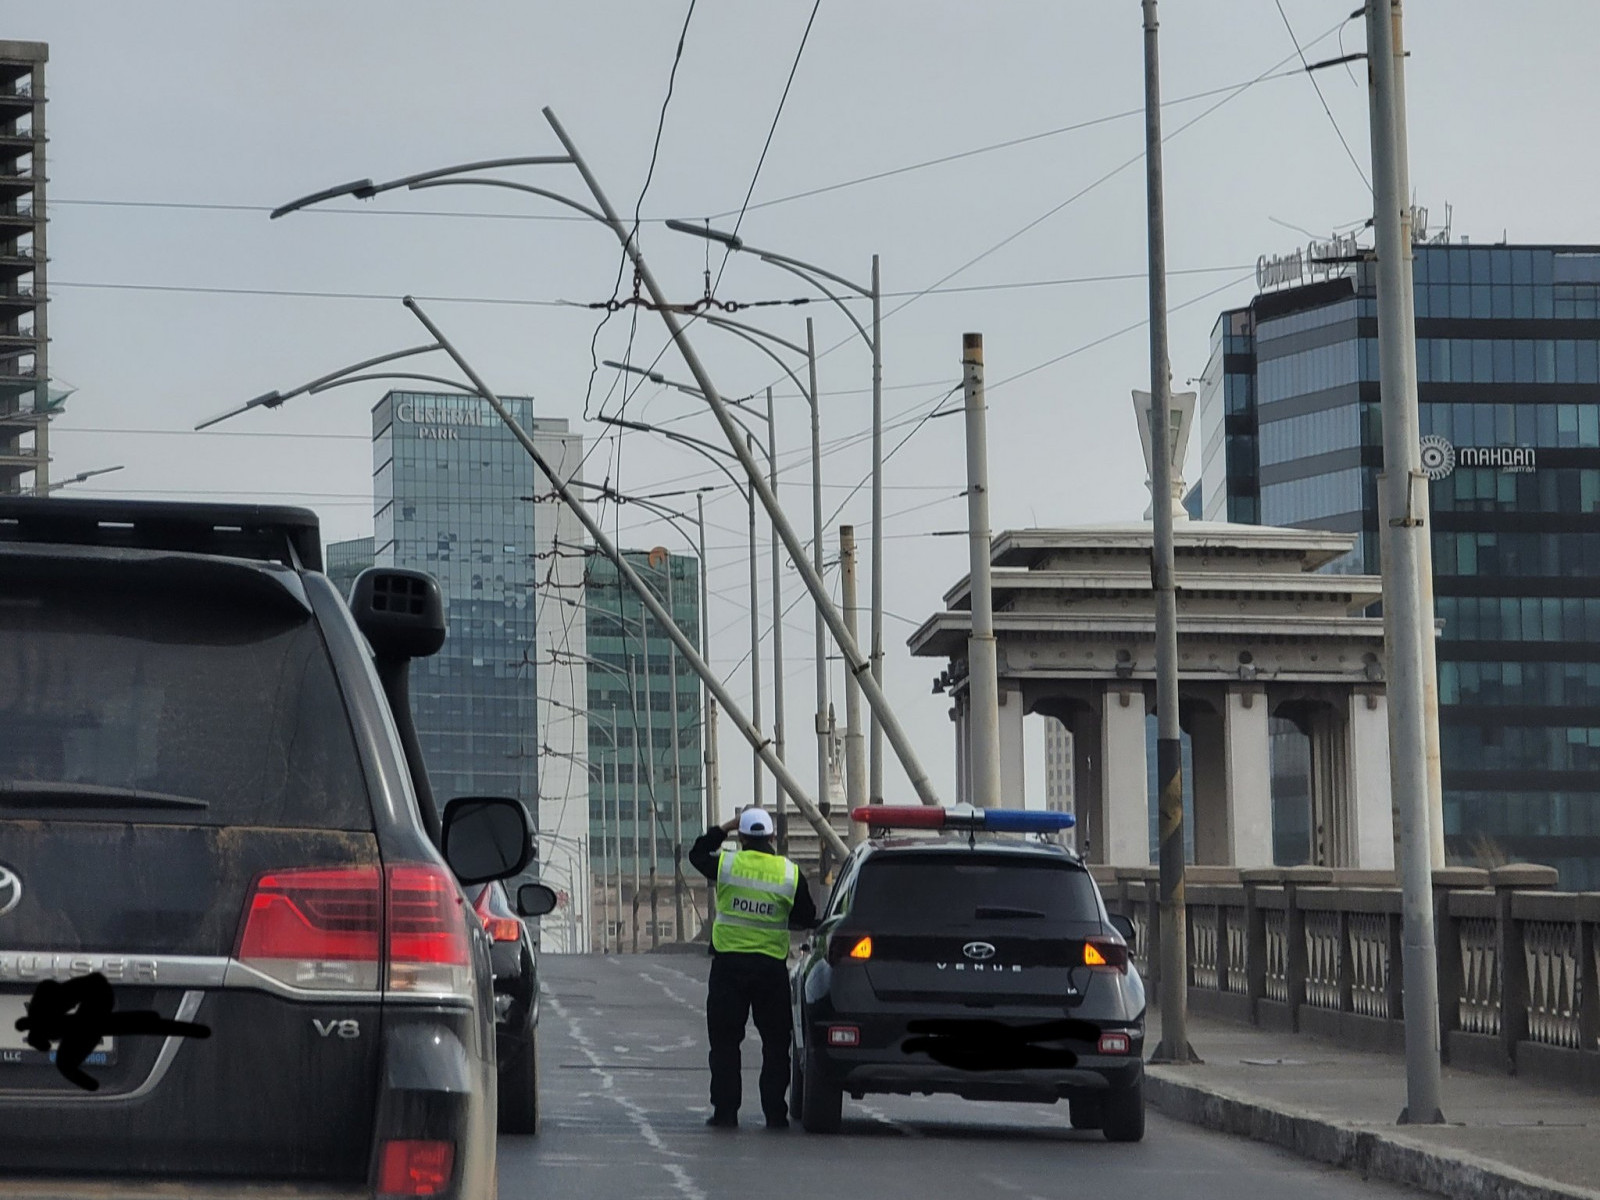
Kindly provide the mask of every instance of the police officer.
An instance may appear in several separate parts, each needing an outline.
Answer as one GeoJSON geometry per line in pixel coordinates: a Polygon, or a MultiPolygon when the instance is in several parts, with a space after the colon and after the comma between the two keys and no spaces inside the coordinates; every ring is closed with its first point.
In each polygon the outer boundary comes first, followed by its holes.
{"type": "Polygon", "coordinates": [[[711,828],[695,842],[688,853],[692,866],[716,884],[716,916],[712,933],[712,960],[707,1001],[712,1114],[706,1123],[714,1128],[735,1128],[741,1100],[740,1046],[751,1014],[762,1042],[762,1067],[758,1086],[768,1129],[788,1128],[786,1094],[789,1076],[791,1017],[786,959],[789,951],[789,930],[814,928],[818,918],[805,876],[794,863],[777,854],[772,842],[774,824],[768,812],[752,807],[720,827],[711,828]],[[723,842],[738,829],[737,851],[723,851],[723,842]]]}

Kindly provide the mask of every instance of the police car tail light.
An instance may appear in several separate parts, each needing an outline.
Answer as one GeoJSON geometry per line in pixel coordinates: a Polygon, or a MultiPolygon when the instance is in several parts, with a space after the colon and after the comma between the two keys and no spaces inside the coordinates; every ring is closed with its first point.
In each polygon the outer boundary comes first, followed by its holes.
{"type": "Polygon", "coordinates": [[[1100,1054],[1109,1055],[1116,1055],[1129,1054],[1131,1047],[1131,1038],[1125,1033],[1119,1033],[1107,1032],[1100,1035],[1098,1043],[1098,1050],[1100,1054]]]}
{"type": "Polygon", "coordinates": [[[827,1028],[827,1041],[830,1046],[843,1047],[851,1047],[860,1045],[860,1032],[859,1027],[854,1026],[832,1025],[827,1028]]]}
{"type": "Polygon", "coordinates": [[[448,870],[435,863],[390,865],[387,870],[388,990],[392,993],[432,997],[470,997],[473,991],[465,898],[448,870]]]}
{"type": "Polygon", "coordinates": [[[1092,969],[1126,974],[1128,964],[1127,947],[1123,942],[1106,939],[1089,939],[1084,942],[1083,959],[1084,964],[1092,969]]]}
{"type": "Polygon", "coordinates": [[[845,960],[864,961],[872,958],[873,946],[872,936],[866,935],[836,935],[829,942],[827,958],[831,964],[836,965],[845,960]]]}
{"type": "Polygon", "coordinates": [[[259,875],[247,901],[234,956],[247,967],[284,985],[311,990],[376,991],[380,976],[383,899],[381,875],[376,865],[336,868],[286,869],[259,875]]]}
{"type": "Polygon", "coordinates": [[[920,829],[950,832],[1031,833],[1054,833],[1075,826],[1075,817],[1069,813],[1004,809],[979,809],[965,804],[949,808],[921,805],[912,806],[870,805],[853,808],[851,818],[875,829],[920,829]]]}

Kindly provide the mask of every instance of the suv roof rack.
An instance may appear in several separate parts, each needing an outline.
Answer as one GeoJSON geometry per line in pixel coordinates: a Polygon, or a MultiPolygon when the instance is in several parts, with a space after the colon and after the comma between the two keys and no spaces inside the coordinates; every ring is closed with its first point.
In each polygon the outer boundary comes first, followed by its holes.
{"type": "Polygon", "coordinates": [[[319,517],[309,509],[285,506],[11,496],[0,496],[0,542],[43,543],[171,551],[278,562],[296,569],[323,570],[319,517]]]}

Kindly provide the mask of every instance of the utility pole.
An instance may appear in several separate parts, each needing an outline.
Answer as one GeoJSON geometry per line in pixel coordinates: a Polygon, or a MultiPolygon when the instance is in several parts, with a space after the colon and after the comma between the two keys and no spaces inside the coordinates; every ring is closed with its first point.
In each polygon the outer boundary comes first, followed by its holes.
{"type": "MultiPolygon", "coordinates": [[[[677,680],[678,675],[676,650],[673,646],[669,651],[670,712],[672,733],[671,756],[673,783],[673,887],[676,942],[684,942],[684,877],[682,871],[683,838],[680,741],[682,734],[680,726],[677,680]]],[[[666,563],[666,602],[668,610],[676,621],[677,615],[673,603],[673,562],[669,553],[666,563]]]]}
{"type": "MultiPolygon", "coordinates": [[[[774,753],[780,762],[785,762],[784,681],[782,642],[782,576],[779,538],[774,524],[770,538],[772,587],[774,690],[774,753]]],[[[774,495],[778,495],[778,475],[772,387],[766,389],[767,413],[769,484],[774,495]]],[[[787,819],[784,788],[780,779],[775,778],[775,830],[780,854],[787,854],[787,819]]]]}
{"type": "Polygon", "coordinates": [[[1387,676],[1391,785],[1400,816],[1404,1009],[1407,1101],[1399,1123],[1442,1123],[1438,979],[1431,891],[1432,839],[1430,823],[1427,712],[1429,646],[1433,637],[1432,608],[1424,609],[1423,569],[1428,565],[1428,483],[1421,470],[1416,380],[1409,199],[1401,190],[1406,175],[1397,103],[1403,70],[1402,10],[1397,0],[1368,0],[1366,8],[1375,225],[1384,469],[1380,477],[1383,603],[1388,659],[1387,676]]]}
{"type": "MultiPolygon", "coordinates": [[[[761,722],[761,700],[759,582],[756,542],[756,495],[753,487],[748,490],[748,527],[750,594],[750,660],[752,687],[751,722],[759,737],[761,722]]],[[[756,807],[763,807],[763,781],[761,756],[754,754],[752,802],[756,807]]],[[[747,435],[747,450],[754,440],[747,435]]]]}
{"type": "MultiPolygon", "coordinates": [[[[852,811],[866,802],[866,770],[861,722],[861,690],[858,676],[850,670],[847,661],[846,672],[846,732],[845,739],[847,806],[852,811]]],[[[854,527],[840,526],[841,600],[847,635],[854,641],[856,635],[858,608],[856,576],[856,549],[854,527]]],[[[852,847],[865,839],[866,827],[860,822],[852,821],[848,842],[852,847]]]]}
{"type": "Polygon", "coordinates": [[[968,333],[963,336],[963,378],[965,407],[971,627],[968,657],[968,755],[971,766],[971,800],[976,807],[993,808],[1001,805],[998,669],[992,605],[983,344],[981,333],[968,333]]]}
{"type": "Polygon", "coordinates": [[[607,796],[606,763],[602,760],[599,771],[601,794],[601,850],[602,854],[601,933],[601,945],[602,953],[610,953],[610,904],[605,892],[609,889],[610,877],[610,856],[609,839],[606,832],[608,811],[607,796]]]}
{"type": "MultiPolygon", "coordinates": [[[[817,738],[817,803],[825,817],[831,810],[828,712],[827,647],[825,626],[821,610],[814,606],[814,618],[816,705],[814,727],[817,738]]],[[[813,535],[812,540],[812,567],[820,577],[823,571],[823,528],[820,453],[820,419],[813,321],[808,316],[806,326],[810,419],[813,535]]],[[[820,846],[821,861],[826,864],[828,847],[824,841],[820,846]]]]}
{"type": "MultiPolygon", "coordinates": [[[[872,455],[873,460],[871,521],[872,525],[872,551],[870,655],[871,672],[878,691],[882,691],[883,669],[883,588],[884,578],[883,501],[881,305],[881,289],[879,255],[873,254],[871,275],[872,339],[872,408],[873,412],[872,455]]],[[[870,803],[879,804],[884,802],[883,783],[882,725],[875,706],[871,715],[870,766],[870,803]]]]}
{"type": "Polygon", "coordinates": [[[1178,700],[1177,641],[1171,447],[1171,381],[1168,345],[1157,6],[1155,0],[1143,0],[1148,228],[1151,396],[1151,478],[1153,537],[1152,577],[1155,605],[1155,648],[1157,683],[1157,777],[1158,789],[1160,948],[1159,998],[1163,1036],[1150,1061],[1181,1064],[1199,1061],[1189,1043],[1187,1031],[1187,955],[1182,763],[1178,700]]]}
{"type": "MultiPolygon", "coordinates": [[[[703,791],[704,802],[702,816],[707,827],[720,823],[719,770],[717,747],[718,719],[717,704],[708,682],[702,679],[703,701],[703,724],[705,775],[703,791]]],[[[709,654],[708,584],[707,577],[703,496],[696,493],[699,560],[701,651],[704,656],[709,654]]]]}
{"type": "Polygon", "coordinates": [[[657,775],[653,731],[653,664],[650,657],[648,623],[651,614],[641,609],[639,620],[644,664],[644,696],[646,731],[646,747],[642,758],[647,772],[646,781],[650,812],[648,841],[650,860],[648,876],[650,892],[649,898],[651,949],[659,948],[658,894],[658,832],[660,821],[655,789],[657,775]]]}
{"type": "Polygon", "coordinates": [[[641,772],[638,735],[639,731],[637,689],[635,666],[636,656],[630,653],[628,657],[629,680],[632,717],[631,739],[633,748],[632,811],[633,837],[633,890],[631,902],[631,952],[638,953],[639,929],[639,900],[641,884],[641,865],[639,819],[639,779],[641,772]]]}

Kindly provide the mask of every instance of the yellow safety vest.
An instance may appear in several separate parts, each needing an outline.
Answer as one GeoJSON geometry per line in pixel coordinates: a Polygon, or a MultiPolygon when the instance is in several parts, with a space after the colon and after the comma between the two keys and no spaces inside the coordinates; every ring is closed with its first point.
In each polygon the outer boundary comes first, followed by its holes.
{"type": "Polygon", "coordinates": [[[787,921],[797,892],[799,872],[795,864],[783,857],[757,851],[744,850],[719,857],[716,891],[717,915],[712,932],[712,945],[719,952],[765,954],[781,960],[787,958],[790,941],[787,921]]]}

